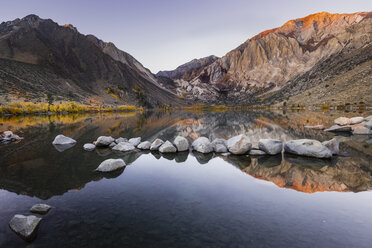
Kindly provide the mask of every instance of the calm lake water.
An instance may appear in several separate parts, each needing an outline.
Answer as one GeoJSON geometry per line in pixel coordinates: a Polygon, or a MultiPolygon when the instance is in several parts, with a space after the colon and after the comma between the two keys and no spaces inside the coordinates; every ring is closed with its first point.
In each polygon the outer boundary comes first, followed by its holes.
{"type": "Polygon", "coordinates": [[[372,138],[365,135],[337,135],[342,151],[350,153],[351,157],[335,157],[331,159],[312,159],[288,155],[253,157],[243,156],[223,156],[214,154],[180,153],[169,155],[139,151],[126,153],[114,152],[108,149],[101,149],[88,153],[82,149],[83,144],[94,141],[98,136],[105,135],[128,138],[141,136],[143,140],[151,141],[157,138],[172,140],[178,135],[188,137],[190,142],[200,136],[206,136],[210,138],[228,138],[243,133],[247,134],[255,145],[260,138],[276,138],[284,141],[300,138],[312,138],[322,141],[331,139],[335,134],[305,129],[304,125],[324,124],[327,128],[339,116],[366,116],[372,113],[314,112],[252,112],[211,113],[179,112],[163,113],[155,112],[120,114],[10,117],[0,119],[0,131],[11,130],[23,137],[23,141],[0,146],[0,247],[267,247],[372,247],[372,138]],[[14,214],[29,214],[30,207],[37,203],[45,203],[55,207],[42,219],[37,238],[31,243],[25,242],[8,228],[8,223],[14,214]],[[109,158],[123,158],[129,165],[122,171],[107,175],[92,172],[102,161],[109,158]],[[70,149],[60,152],[51,144],[55,136],[61,133],[77,140],[77,144],[70,149]]]}

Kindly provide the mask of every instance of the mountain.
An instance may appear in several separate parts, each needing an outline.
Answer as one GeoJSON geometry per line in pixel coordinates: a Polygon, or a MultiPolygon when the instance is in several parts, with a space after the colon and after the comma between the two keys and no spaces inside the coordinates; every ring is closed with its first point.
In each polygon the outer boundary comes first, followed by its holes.
{"type": "MultiPolygon", "coordinates": [[[[254,103],[264,101],[271,103],[282,101],[284,92],[290,96],[301,93],[324,82],[328,79],[347,72],[360,66],[366,67],[365,63],[371,61],[370,47],[372,42],[372,12],[362,12],[350,14],[333,14],[322,12],[305,17],[289,21],[281,27],[265,31],[249,39],[238,47],[212,63],[199,69],[199,74],[192,78],[178,75],[176,79],[168,76],[177,86],[178,95],[182,95],[191,100],[209,103],[254,103]],[[291,92],[291,87],[297,87],[296,92],[291,92]],[[334,63],[332,68],[326,61],[334,63]],[[344,59],[348,61],[345,66],[344,59]],[[363,55],[363,59],[357,58],[363,55]]],[[[370,86],[367,92],[363,91],[364,96],[372,95],[372,87],[370,86]]],[[[362,80],[356,83],[356,87],[366,82],[362,80]]],[[[367,75],[371,71],[367,65],[367,75]]]]}
{"type": "Polygon", "coordinates": [[[13,100],[36,101],[45,101],[47,95],[52,95],[55,101],[68,100],[89,104],[132,104],[150,107],[162,106],[171,104],[178,106],[185,104],[183,100],[167,89],[160,86],[153,74],[130,55],[116,48],[114,44],[104,42],[92,35],[84,35],[79,33],[77,29],[70,24],[61,26],[49,19],[42,19],[35,15],[30,15],[21,19],[0,23],[0,102],[8,102],[13,100]]]}

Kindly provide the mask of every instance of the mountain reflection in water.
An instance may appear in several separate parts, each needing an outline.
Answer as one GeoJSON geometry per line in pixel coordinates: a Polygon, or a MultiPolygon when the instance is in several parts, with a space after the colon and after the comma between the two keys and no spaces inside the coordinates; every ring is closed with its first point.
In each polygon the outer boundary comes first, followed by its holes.
{"type": "Polygon", "coordinates": [[[246,156],[223,156],[216,154],[202,154],[195,152],[182,152],[174,154],[162,154],[155,152],[134,151],[125,153],[115,152],[109,149],[97,149],[93,152],[84,152],[81,145],[94,141],[98,136],[105,135],[130,138],[140,136],[144,140],[153,140],[157,138],[172,140],[178,135],[188,137],[190,142],[203,135],[211,139],[220,138],[226,139],[242,133],[248,134],[255,147],[260,138],[271,138],[286,141],[299,138],[312,138],[322,141],[330,139],[335,135],[321,131],[304,129],[304,125],[324,124],[329,127],[337,116],[355,116],[355,113],[328,112],[304,112],[298,113],[266,112],[229,112],[217,113],[211,112],[199,113],[181,112],[152,112],[121,114],[104,114],[100,115],[86,114],[75,115],[10,117],[0,119],[2,131],[10,129],[24,138],[21,142],[0,146],[0,188],[8,191],[30,196],[35,196],[41,199],[48,199],[56,195],[61,195],[70,190],[79,190],[89,182],[111,177],[117,177],[126,170],[107,175],[99,174],[92,171],[106,158],[123,158],[127,164],[133,163],[141,156],[153,156],[155,160],[163,157],[181,164],[187,162],[189,156],[195,157],[201,166],[212,159],[219,157],[253,177],[272,182],[278,186],[309,193],[321,191],[351,191],[356,192],[370,190],[372,186],[372,157],[371,136],[334,136],[341,142],[341,150],[351,153],[351,157],[335,157],[331,159],[318,159],[287,155],[250,157],[246,156]],[[61,133],[78,141],[76,145],[69,149],[56,149],[51,143],[55,136],[61,133]]]}

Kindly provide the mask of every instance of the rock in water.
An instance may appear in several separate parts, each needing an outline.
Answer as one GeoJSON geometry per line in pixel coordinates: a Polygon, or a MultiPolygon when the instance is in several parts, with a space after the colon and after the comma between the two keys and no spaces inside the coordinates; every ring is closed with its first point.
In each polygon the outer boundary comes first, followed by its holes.
{"type": "Polygon", "coordinates": [[[354,118],[350,118],[350,125],[357,124],[358,124],[364,121],[364,118],[362,117],[352,117],[354,118]]]}
{"type": "Polygon", "coordinates": [[[44,214],[48,213],[51,208],[52,207],[46,204],[35,204],[35,206],[34,204],[30,210],[30,212],[40,214],[44,214]]]}
{"type": "Polygon", "coordinates": [[[31,215],[30,216],[18,215],[18,214],[13,217],[9,223],[9,227],[12,228],[10,229],[26,240],[29,241],[33,240],[36,236],[37,229],[42,219],[38,217],[31,215]]]}
{"type": "Polygon", "coordinates": [[[208,153],[213,152],[214,148],[212,144],[208,138],[204,137],[199,137],[199,138],[195,140],[192,144],[192,148],[197,151],[201,153],[208,153]]]}
{"type": "Polygon", "coordinates": [[[96,170],[96,171],[105,172],[109,172],[114,171],[118,169],[124,168],[126,166],[125,162],[121,159],[107,159],[100,164],[96,170]]]}
{"type": "Polygon", "coordinates": [[[57,135],[52,143],[54,145],[60,145],[75,144],[76,142],[77,141],[73,139],[60,134],[61,135],[57,135]]]}
{"type": "Polygon", "coordinates": [[[87,151],[93,151],[94,150],[96,146],[94,144],[88,143],[86,144],[84,144],[83,149],[87,151]]]}
{"type": "Polygon", "coordinates": [[[136,149],[134,145],[132,143],[126,142],[120,142],[120,143],[113,147],[112,150],[114,150],[124,152],[131,151],[136,149]]]}
{"type": "Polygon", "coordinates": [[[175,153],[177,151],[176,147],[174,147],[172,143],[168,141],[167,141],[159,147],[159,152],[164,153],[175,153]]]}
{"type": "Polygon", "coordinates": [[[151,145],[152,144],[148,141],[143,141],[145,142],[142,142],[136,147],[143,150],[147,150],[150,149],[151,145]]]}
{"type": "Polygon", "coordinates": [[[139,145],[141,141],[141,137],[138,137],[134,138],[129,139],[129,141],[128,142],[132,144],[132,145],[136,147],[137,146],[139,145]]]}
{"type": "Polygon", "coordinates": [[[353,134],[360,135],[368,135],[372,134],[372,130],[371,129],[367,127],[362,124],[357,124],[352,127],[353,131],[353,134]]]}
{"type": "Polygon", "coordinates": [[[116,139],[115,140],[116,145],[117,144],[121,142],[128,142],[128,139],[120,137],[116,139]]]}
{"type": "Polygon", "coordinates": [[[227,147],[230,153],[231,152],[233,154],[239,155],[247,153],[252,147],[252,143],[251,145],[250,140],[246,135],[242,134],[231,138],[228,140],[227,141],[227,147]]]}
{"type": "Polygon", "coordinates": [[[217,153],[226,153],[228,151],[226,145],[226,140],[218,138],[217,138],[212,141],[212,145],[214,146],[214,151],[217,153]]]}
{"type": "Polygon", "coordinates": [[[253,156],[266,155],[267,153],[261,150],[253,149],[249,151],[249,155],[253,156]]]}
{"type": "Polygon", "coordinates": [[[335,124],[343,126],[345,125],[349,125],[350,123],[350,119],[345,117],[340,117],[334,120],[334,122],[335,124]]]}
{"type": "Polygon", "coordinates": [[[322,125],[316,125],[314,126],[305,126],[305,128],[310,129],[318,130],[322,130],[326,128],[322,125]]]}
{"type": "Polygon", "coordinates": [[[332,157],[332,152],[324,145],[320,142],[316,140],[306,139],[300,139],[298,140],[293,140],[286,142],[284,146],[284,150],[289,153],[306,156],[320,158],[328,158],[332,157]]]}
{"type": "Polygon", "coordinates": [[[184,137],[180,136],[177,136],[174,141],[174,143],[178,151],[188,151],[189,149],[189,144],[188,140],[184,137]]]}
{"type": "Polygon", "coordinates": [[[332,153],[332,154],[336,155],[339,154],[339,141],[338,143],[337,139],[334,138],[332,139],[331,140],[322,142],[322,144],[328,148],[332,153]]]}
{"type": "Polygon", "coordinates": [[[164,141],[160,139],[156,139],[151,145],[150,150],[155,151],[157,151],[162,144],[164,144],[164,141]]]}
{"type": "Polygon", "coordinates": [[[329,128],[324,130],[324,131],[331,132],[349,132],[353,129],[349,126],[343,126],[335,125],[329,128]]]}
{"type": "Polygon", "coordinates": [[[368,128],[371,129],[372,129],[372,120],[368,120],[370,121],[363,122],[363,125],[368,128]]]}
{"type": "Polygon", "coordinates": [[[107,146],[109,146],[113,141],[114,143],[114,138],[110,136],[102,136],[98,137],[98,138],[94,144],[98,147],[107,146]]]}
{"type": "Polygon", "coordinates": [[[270,139],[260,139],[258,145],[260,150],[261,150],[267,153],[267,154],[274,155],[278,154],[282,152],[283,145],[281,141],[280,140],[270,139]]]}

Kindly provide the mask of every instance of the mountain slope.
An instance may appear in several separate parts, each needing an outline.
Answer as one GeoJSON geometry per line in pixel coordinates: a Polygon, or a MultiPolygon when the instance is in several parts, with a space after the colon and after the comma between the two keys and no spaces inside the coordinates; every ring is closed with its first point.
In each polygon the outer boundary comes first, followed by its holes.
{"type": "Polygon", "coordinates": [[[12,100],[44,100],[47,94],[53,95],[54,99],[65,100],[72,100],[87,103],[96,102],[100,104],[133,104],[151,107],[166,105],[184,105],[183,101],[168,90],[160,87],[152,74],[130,55],[118,49],[111,43],[105,43],[91,35],[86,36],[81,34],[71,25],[60,26],[51,20],[44,20],[32,14],[24,18],[0,24],[0,84],[2,89],[1,102],[12,100]]]}

